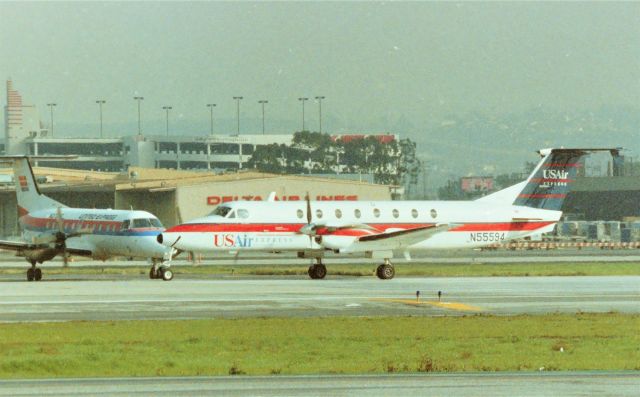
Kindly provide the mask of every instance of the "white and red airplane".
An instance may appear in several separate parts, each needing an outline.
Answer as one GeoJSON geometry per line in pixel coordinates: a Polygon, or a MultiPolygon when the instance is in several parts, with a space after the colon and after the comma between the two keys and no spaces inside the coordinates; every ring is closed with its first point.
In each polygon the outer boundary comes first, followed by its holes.
{"type": "MultiPolygon", "coordinates": [[[[154,261],[150,273],[150,278],[161,278],[166,281],[173,279],[173,273],[169,267],[170,250],[157,242],[157,237],[164,229],[159,220],[149,212],[105,209],[70,208],[40,193],[27,156],[0,156],[0,162],[12,162],[14,168],[19,219],[23,234],[23,241],[14,241],[0,240],[0,248],[17,251],[17,255],[24,256],[31,265],[27,272],[27,281],[39,281],[42,277],[42,270],[36,266],[61,254],[66,266],[69,255],[85,256],[103,260],[117,256],[145,258],[154,261]]],[[[41,160],[47,157],[37,156],[41,160]]]]}
{"type": "Polygon", "coordinates": [[[620,149],[547,149],[538,151],[542,159],[527,180],[503,190],[474,201],[325,201],[305,202],[277,201],[240,201],[225,203],[219,206],[208,216],[170,228],[158,236],[158,242],[177,250],[201,252],[230,251],[297,251],[300,257],[315,257],[317,262],[309,267],[309,276],[314,279],[324,278],[327,272],[321,260],[326,250],[341,254],[363,254],[369,258],[377,258],[385,260],[377,269],[379,279],[392,279],[396,273],[390,261],[394,251],[404,251],[408,258],[410,251],[454,248],[479,247],[552,231],[562,214],[560,209],[581,164],[580,160],[584,155],[596,151],[608,151],[616,157],[620,149]]]}

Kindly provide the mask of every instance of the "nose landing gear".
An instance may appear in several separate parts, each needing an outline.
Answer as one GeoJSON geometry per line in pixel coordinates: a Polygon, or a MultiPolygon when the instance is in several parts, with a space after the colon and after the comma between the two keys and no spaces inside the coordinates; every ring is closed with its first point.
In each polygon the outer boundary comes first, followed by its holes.
{"type": "Polygon", "coordinates": [[[149,279],[161,279],[165,281],[169,281],[173,279],[173,272],[169,266],[162,265],[158,267],[155,261],[150,269],[149,274],[149,279]]]}

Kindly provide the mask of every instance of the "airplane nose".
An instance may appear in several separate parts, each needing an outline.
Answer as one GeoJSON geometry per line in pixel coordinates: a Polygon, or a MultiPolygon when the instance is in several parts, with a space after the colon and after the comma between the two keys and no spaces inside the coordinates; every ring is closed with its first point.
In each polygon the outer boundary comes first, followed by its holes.
{"type": "Polygon", "coordinates": [[[163,234],[161,233],[157,235],[157,239],[156,237],[158,243],[161,244],[163,243],[163,234]]]}

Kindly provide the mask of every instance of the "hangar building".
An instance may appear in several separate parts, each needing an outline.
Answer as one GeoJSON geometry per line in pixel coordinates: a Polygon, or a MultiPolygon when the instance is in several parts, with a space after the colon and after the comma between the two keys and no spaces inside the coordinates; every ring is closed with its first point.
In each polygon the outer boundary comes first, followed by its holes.
{"type": "MultiPolygon", "coordinates": [[[[85,207],[146,210],[155,214],[167,227],[208,214],[220,203],[235,200],[266,200],[271,192],[276,192],[276,200],[303,200],[308,191],[313,200],[390,200],[395,191],[394,187],[350,180],[333,179],[309,176],[267,174],[254,172],[229,173],[218,175],[193,171],[149,169],[131,167],[128,173],[99,172],[35,167],[34,172],[40,183],[41,192],[70,207],[85,207]]],[[[5,237],[20,235],[17,219],[17,207],[12,168],[1,168],[0,173],[0,234],[5,237]]]]}

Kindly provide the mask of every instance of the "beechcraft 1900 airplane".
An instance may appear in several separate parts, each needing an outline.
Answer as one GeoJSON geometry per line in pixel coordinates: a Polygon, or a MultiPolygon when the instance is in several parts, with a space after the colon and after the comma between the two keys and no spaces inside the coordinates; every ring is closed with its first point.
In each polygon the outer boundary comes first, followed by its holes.
{"type": "MultiPolygon", "coordinates": [[[[137,211],[104,209],[70,208],[42,194],[39,190],[28,157],[24,156],[0,156],[0,162],[12,162],[14,167],[19,218],[23,233],[23,241],[12,241],[0,240],[0,248],[17,251],[17,255],[24,256],[31,265],[27,272],[27,281],[39,281],[42,277],[42,271],[37,265],[61,255],[66,266],[69,255],[85,256],[101,260],[117,256],[133,257],[150,259],[154,262],[149,274],[151,278],[161,278],[166,281],[173,279],[173,273],[168,265],[171,251],[157,242],[156,238],[164,229],[159,220],[153,215],[144,211],[137,211]],[[162,262],[161,267],[156,264],[162,262]]],[[[42,156],[36,156],[40,159],[47,159],[42,156]]]]}
{"type": "Polygon", "coordinates": [[[304,202],[278,201],[240,201],[225,203],[219,206],[208,216],[170,228],[158,236],[158,242],[177,250],[203,252],[228,251],[297,251],[299,256],[315,258],[317,263],[309,267],[309,276],[314,279],[324,279],[327,271],[321,260],[325,251],[332,251],[339,254],[363,254],[369,258],[384,259],[377,269],[379,279],[392,279],[396,273],[391,262],[395,251],[404,252],[408,258],[411,251],[452,248],[479,247],[552,231],[562,214],[560,209],[580,166],[582,157],[594,151],[608,151],[616,157],[620,149],[547,149],[537,152],[543,157],[526,181],[474,201],[308,201],[304,202]]]}

